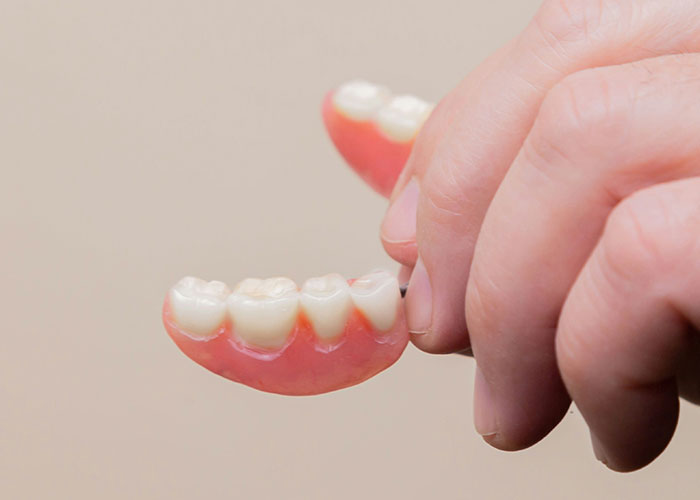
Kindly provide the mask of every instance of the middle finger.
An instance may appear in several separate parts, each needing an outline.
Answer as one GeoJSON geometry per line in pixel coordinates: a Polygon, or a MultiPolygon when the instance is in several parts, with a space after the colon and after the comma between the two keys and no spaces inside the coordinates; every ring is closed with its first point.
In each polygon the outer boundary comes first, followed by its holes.
{"type": "Polygon", "coordinates": [[[626,65],[587,70],[568,78],[550,92],[524,145],[489,208],[478,240],[467,295],[467,312],[474,351],[480,372],[475,399],[476,426],[493,446],[516,450],[537,441],[557,423],[561,410],[552,404],[563,393],[555,359],[554,340],[561,308],[570,287],[600,235],[607,216],[620,201],[639,189],[668,180],[700,175],[700,105],[696,96],[700,93],[700,55],[666,56],[626,65]]]}

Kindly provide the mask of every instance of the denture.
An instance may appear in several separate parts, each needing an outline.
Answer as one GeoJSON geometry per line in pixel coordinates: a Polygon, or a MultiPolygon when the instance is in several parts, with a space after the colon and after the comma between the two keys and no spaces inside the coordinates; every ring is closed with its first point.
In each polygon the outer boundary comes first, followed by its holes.
{"type": "MultiPolygon", "coordinates": [[[[308,279],[300,288],[289,278],[245,279],[231,290],[224,282],[189,277],[183,278],[169,290],[163,306],[162,317],[167,332],[184,354],[205,368],[228,379],[264,391],[289,395],[312,395],[340,389],[360,383],[389,367],[398,359],[407,345],[409,336],[405,324],[401,290],[395,277],[384,271],[376,271],[354,280],[347,280],[337,274],[308,279]]],[[[392,94],[384,87],[361,81],[352,81],[329,93],[323,101],[322,114],[329,134],[341,154],[360,176],[379,193],[388,196],[411,151],[415,137],[434,106],[413,96],[392,94]]]]}
{"type": "Polygon", "coordinates": [[[322,105],[322,116],[330,137],[337,149],[350,166],[377,192],[388,197],[410,154],[416,136],[433,109],[433,105],[411,95],[393,95],[388,88],[361,80],[354,80],[343,85],[327,94],[322,105]]]}
{"type": "Polygon", "coordinates": [[[404,321],[400,290],[396,278],[387,272],[379,271],[348,281],[336,274],[309,279],[299,288],[291,279],[280,277],[263,280],[246,278],[231,291],[224,283],[185,277],[170,289],[163,306],[163,321],[170,336],[187,356],[209,370],[226,378],[263,391],[289,395],[306,395],[324,393],[360,383],[392,365],[400,356],[409,340],[404,321]]]}

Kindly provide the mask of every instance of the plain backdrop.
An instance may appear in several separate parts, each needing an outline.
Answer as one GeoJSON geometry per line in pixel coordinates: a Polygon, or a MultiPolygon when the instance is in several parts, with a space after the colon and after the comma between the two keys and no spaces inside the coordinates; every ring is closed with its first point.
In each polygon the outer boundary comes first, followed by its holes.
{"type": "Polygon", "coordinates": [[[537,9],[538,0],[326,1],[67,1],[0,0],[0,292],[0,499],[414,499],[509,498],[698,498],[699,409],[684,404],[676,437],[667,452],[648,468],[628,476],[609,472],[593,458],[585,425],[574,406],[561,425],[539,445],[517,454],[491,450],[472,429],[473,360],[457,356],[430,356],[410,346],[394,367],[360,386],[318,397],[288,398],[257,392],[210,374],[184,357],[167,337],[160,322],[160,304],[169,285],[188,273],[233,284],[245,277],[285,274],[296,280],[337,270],[350,278],[380,266],[392,266],[378,241],[378,227],[386,204],[347,169],[325,136],[318,110],[324,92],[348,78],[363,77],[436,101],[490,53],[518,33],[537,9]]]}

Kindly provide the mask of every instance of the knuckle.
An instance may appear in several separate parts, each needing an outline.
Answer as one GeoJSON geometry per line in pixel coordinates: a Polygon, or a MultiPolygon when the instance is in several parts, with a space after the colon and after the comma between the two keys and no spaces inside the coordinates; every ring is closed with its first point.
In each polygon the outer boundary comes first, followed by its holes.
{"type": "Polygon", "coordinates": [[[612,25],[618,25],[625,17],[626,12],[629,6],[634,3],[627,0],[546,0],[535,17],[535,22],[545,41],[555,50],[562,51],[569,44],[589,40],[603,28],[612,25]]]}
{"type": "Polygon", "coordinates": [[[552,88],[545,98],[531,132],[524,146],[525,152],[533,156],[535,165],[575,165],[574,159],[589,151],[605,152],[614,149],[612,142],[620,135],[610,132],[616,129],[624,118],[625,114],[620,100],[611,98],[613,83],[605,70],[593,69],[580,72],[567,77],[552,88]]]}
{"type": "Polygon", "coordinates": [[[430,218],[432,222],[447,226],[452,226],[461,222],[469,207],[470,202],[467,194],[473,181],[467,173],[469,169],[459,157],[459,150],[448,152],[442,147],[432,159],[424,177],[423,190],[425,201],[429,204],[430,218]]]}
{"type": "Polygon", "coordinates": [[[688,225],[697,215],[693,216],[691,211],[683,210],[683,204],[679,204],[673,190],[660,189],[656,187],[639,191],[626,198],[615,207],[608,218],[603,235],[602,243],[608,265],[615,274],[626,279],[671,271],[690,242],[688,236],[693,235],[693,231],[688,231],[688,225]]]}
{"type": "Polygon", "coordinates": [[[574,135],[573,142],[577,144],[581,135],[589,135],[608,127],[610,123],[615,121],[616,116],[613,99],[611,99],[612,83],[605,70],[593,69],[579,72],[569,76],[553,87],[543,102],[537,126],[541,126],[544,132],[561,140],[574,135]]]}

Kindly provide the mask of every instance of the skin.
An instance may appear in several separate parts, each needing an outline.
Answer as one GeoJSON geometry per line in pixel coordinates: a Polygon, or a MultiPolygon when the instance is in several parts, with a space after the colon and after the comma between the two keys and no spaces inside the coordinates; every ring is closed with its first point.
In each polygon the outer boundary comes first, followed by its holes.
{"type": "Polygon", "coordinates": [[[631,471],[647,465],[666,448],[678,420],[679,397],[700,402],[700,300],[700,99],[700,27],[700,3],[694,0],[547,0],[525,30],[490,58],[442,100],[418,136],[411,155],[393,191],[381,231],[385,251],[404,266],[402,273],[411,278],[404,306],[414,345],[429,353],[473,352],[477,366],[475,393],[475,427],[488,443],[501,450],[519,450],[537,443],[558,424],[573,399],[588,424],[596,457],[615,471],[631,471]]]}

